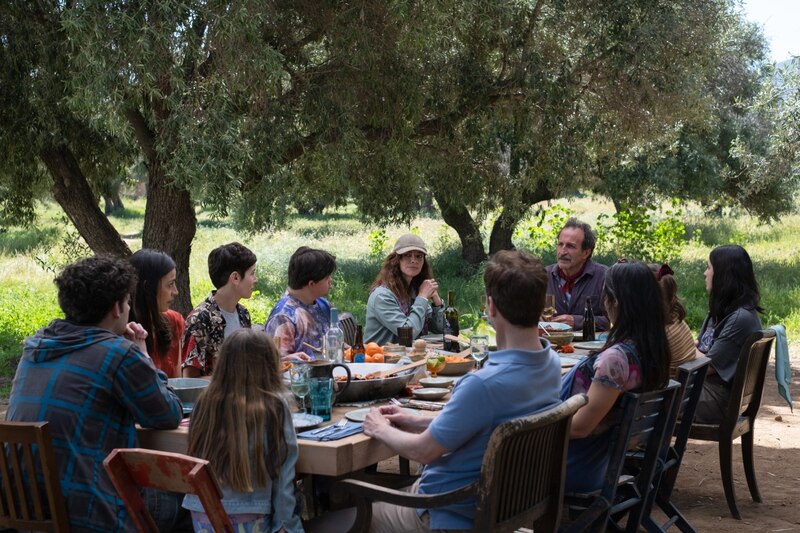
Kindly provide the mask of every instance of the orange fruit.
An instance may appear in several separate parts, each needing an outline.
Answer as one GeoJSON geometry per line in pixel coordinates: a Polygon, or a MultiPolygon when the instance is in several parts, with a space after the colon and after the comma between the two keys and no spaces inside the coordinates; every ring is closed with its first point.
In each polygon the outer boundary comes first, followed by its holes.
{"type": "Polygon", "coordinates": [[[384,354],[382,353],[376,353],[373,357],[372,355],[373,362],[378,363],[384,363],[384,354]]]}
{"type": "Polygon", "coordinates": [[[367,356],[371,356],[376,354],[377,353],[382,353],[382,349],[378,344],[374,342],[370,342],[365,345],[365,353],[367,356]]]}
{"type": "Polygon", "coordinates": [[[373,356],[369,355],[366,355],[365,358],[365,362],[368,363],[373,363],[374,361],[374,360],[373,356]]]}

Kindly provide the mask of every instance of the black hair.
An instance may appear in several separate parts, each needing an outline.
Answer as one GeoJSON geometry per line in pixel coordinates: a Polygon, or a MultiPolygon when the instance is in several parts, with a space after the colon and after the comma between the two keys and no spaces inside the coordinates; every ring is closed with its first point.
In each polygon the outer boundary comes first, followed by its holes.
{"type": "Polygon", "coordinates": [[[148,351],[151,355],[156,353],[156,347],[163,351],[168,349],[172,341],[172,332],[168,321],[160,311],[158,307],[158,294],[161,278],[176,268],[175,261],[167,254],[158,250],[148,249],[141,249],[133,254],[130,258],[130,262],[136,270],[138,279],[136,290],[131,307],[130,320],[140,323],[148,333],[146,344],[148,351]]]}
{"type": "Polygon", "coordinates": [[[582,250],[586,250],[589,249],[594,250],[596,243],[596,235],[590,225],[573,217],[573,218],[568,219],[563,228],[559,231],[558,235],[559,237],[562,231],[567,228],[580,229],[584,232],[584,237],[581,246],[582,250]]]}
{"type": "Polygon", "coordinates": [[[292,255],[289,261],[288,270],[288,285],[291,289],[298,290],[303,288],[311,281],[318,282],[323,279],[332,274],[337,268],[335,256],[325,251],[317,249],[313,249],[305,246],[300,246],[292,255]]]}
{"type": "Polygon", "coordinates": [[[79,260],[65,267],[61,273],[53,280],[58,290],[58,302],[67,320],[83,325],[96,325],[102,321],[114,305],[131,296],[134,292],[137,278],[134,268],[125,259],[102,255],[79,260]]]}
{"type": "Polygon", "coordinates": [[[661,291],[655,277],[647,265],[638,261],[616,263],[607,270],[603,292],[604,307],[609,311],[613,308],[616,313],[603,350],[619,342],[632,341],[636,348],[642,368],[642,387],[644,391],[655,390],[666,385],[669,374],[670,355],[665,330],[664,308],[661,291]]]}
{"type": "Polygon", "coordinates": [[[256,263],[257,259],[254,253],[246,247],[237,242],[233,242],[218,247],[211,251],[208,257],[208,263],[209,275],[213,285],[218,289],[224,286],[228,283],[230,276],[233,272],[238,272],[241,277],[244,277],[246,271],[256,263]]]}
{"type": "Polygon", "coordinates": [[[743,247],[736,245],[724,245],[715,248],[710,252],[709,260],[713,269],[712,284],[709,299],[709,311],[712,317],[717,323],[736,309],[741,307],[753,309],[759,312],[763,312],[760,302],[760,293],[750,256],[743,247]]]}

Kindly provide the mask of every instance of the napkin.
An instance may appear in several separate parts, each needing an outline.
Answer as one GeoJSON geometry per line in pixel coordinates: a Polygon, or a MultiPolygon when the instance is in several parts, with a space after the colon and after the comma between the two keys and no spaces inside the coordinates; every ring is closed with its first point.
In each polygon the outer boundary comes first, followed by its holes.
{"type": "Polygon", "coordinates": [[[320,430],[311,430],[300,433],[296,437],[318,441],[329,441],[336,440],[363,432],[363,423],[349,422],[343,426],[332,425],[320,430]]]}
{"type": "Polygon", "coordinates": [[[775,354],[776,358],[775,369],[775,375],[778,386],[778,393],[782,396],[789,406],[791,411],[793,412],[790,388],[791,380],[791,367],[789,357],[788,346],[785,329],[784,325],[776,325],[769,328],[775,331],[776,335],[775,344],[775,354]]]}

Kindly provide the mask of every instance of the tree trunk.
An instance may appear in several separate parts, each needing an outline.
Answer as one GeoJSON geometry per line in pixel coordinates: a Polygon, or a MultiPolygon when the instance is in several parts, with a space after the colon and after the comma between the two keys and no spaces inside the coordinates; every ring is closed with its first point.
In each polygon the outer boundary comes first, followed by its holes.
{"type": "MultiPolygon", "coordinates": [[[[179,293],[171,306],[185,316],[193,309],[191,299],[189,269],[192,242],[196,232],[196,218],[193,204],[188,190],[175,187],[168,181],[161,158],[156,149],[156,134],[149,128],[143,115],[135,109],[125,110],[125,115],[132,127],[145,158],[148,176],[145,216],[142,240],[143,248],[157,249],[170,255],[176,263],[176,282],[179,293]]],[[[168,112],[160,108],[156,114],[162,122],[166,121],[168,112]]]]}
{"type": "Polygon", "coordinates": [[[102,195],[104,201],[105,207],[104,211],[107,216],[121,210],[124,209],[124,205],[120,196],[118,192],[113,192],[111,193],[107,193],[102,195]]]}
{"type": "Polygon", "coordinates": [[[512,215],[510,210],[504,209],[494,223],[491,231],[489,245],[489,254],[492,255],[498,251],[503,250],[512,250],[515,248],[512,241],[513,234],[517,224],[521,218],[521,216],[512,215]]]}
{"type": "Polygon", "coordinates": [[[40,152],[40,156],[53,178],[53,195],[81,236],[95,254],[110,254],[122,257],[128,257],[132,252],[100,209],[95,197],[72,152],[65,146],[46,148],[40,152]]]}
{"type": "Polygon", "coordinates": [[[450,226],[454,228],[459,236],[462,247],[462,257],[467,264],[473,267],[477,267],[482,262],[486,260],[487,256],[483,246],[482,238],[479,226],[477,225],[464,204],[460,202],[456,203],[449,203],[445,201],[442,195],[434,193],[434,196],[439,206],[444,221],[450,226]]]}
{"type": "Polygon", "coordinates": [[[149,174],[143,236],[143,247],[156,249],[168,253],[176,263],[178,296],[173,303],[172,307],[184,315],[188,314],[193,308],[191,299],[189,269],[192,242],[196,232],[196,216],[189,192],[184,189],[179,189],[169,184],[159,164],[149,174]]]}
{"type": "Polygon", "coordinates": [[[502,250],[509,249],[514,249],[512,238],[513,234],[518,223],[527,212],[530,206],[542,201],[551,199],[554,195],[544,183],[539,181],[535,191],[527,192],[523,193],[520,205],[510,207],[504,206],[503,211],[494,223],[490,237],[489,250],[490,255],[502,250]]]}

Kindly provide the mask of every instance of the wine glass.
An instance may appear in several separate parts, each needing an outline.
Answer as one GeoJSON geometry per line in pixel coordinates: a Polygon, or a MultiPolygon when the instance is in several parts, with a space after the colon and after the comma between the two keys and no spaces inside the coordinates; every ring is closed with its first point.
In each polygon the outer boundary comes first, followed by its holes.
{"type": "Polygon", "coordinates": [[[300,403],[302,407],[302,413],[306,414],[305,399],[309,392],[308,369],[306,365],[294,364],[290,370],[290,380],[292,393],[300,399],[300,403]]]}
{"type": "Polygon", "coordinates": [[[545,304],[544,308],[542,312],[542,317],[544,321],[551,321],[556,314],[555,303],[555,296],[552,294],[546,294],[545,299],[545,304]]]}
{"type": "Polygon", "coordinates": [[[478,367],[482,367],[485,360],[488,357],[489,347],[488,335],[474,335],[470,337],[470,351],[471,355],[478,365],[478,367]]]}

